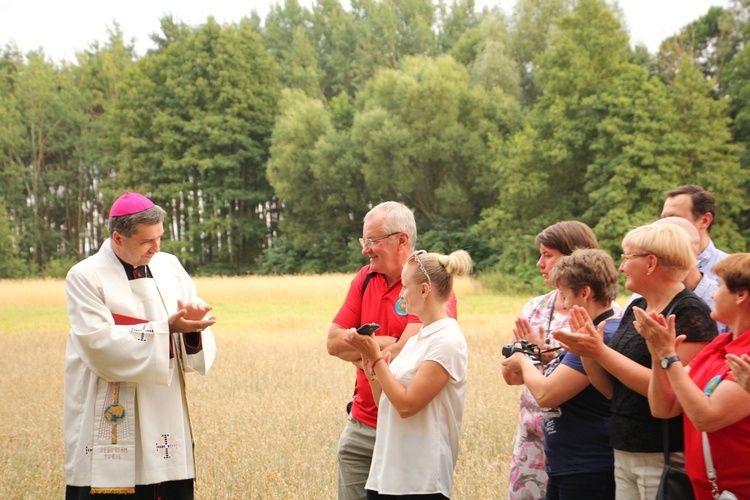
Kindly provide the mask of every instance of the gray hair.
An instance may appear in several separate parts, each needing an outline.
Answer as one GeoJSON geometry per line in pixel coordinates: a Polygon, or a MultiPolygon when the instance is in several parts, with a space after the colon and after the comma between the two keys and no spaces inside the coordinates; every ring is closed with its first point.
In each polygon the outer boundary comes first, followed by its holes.
{"type": "Polygon", "coordinates": [[[379,204],[370,210],[365,216],[363,221],[366,222],[376,216],[385,216],[382,228],[386,234],[403,232],[409,237],[409,247],[412,251],[416,246],[417,234],[417,229],[413,211],[401,203],[393,201],[388,201],[379,204]]]}
{"type": "Polygon", "coordinates": [[[110,237],[116,231],[126,237],[131,237],[136,234],[139,224],[152,225],[163,223],[166,213],[160,206],[155,205],[147,209],[133,214],[120,216],[110,217],[108,221],[108,226],[110,237]]]}

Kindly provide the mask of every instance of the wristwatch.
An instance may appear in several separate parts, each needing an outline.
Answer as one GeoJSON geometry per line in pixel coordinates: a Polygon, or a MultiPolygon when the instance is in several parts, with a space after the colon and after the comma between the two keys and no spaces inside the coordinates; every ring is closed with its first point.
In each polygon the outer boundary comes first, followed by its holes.
{"type": "Polygon", "coordinates": [[[660,359],[660,364],[661,368],[666,370],[673,363],[680,360],[679,356],[671,356],[669,357],[665,357],[660,359]]]}

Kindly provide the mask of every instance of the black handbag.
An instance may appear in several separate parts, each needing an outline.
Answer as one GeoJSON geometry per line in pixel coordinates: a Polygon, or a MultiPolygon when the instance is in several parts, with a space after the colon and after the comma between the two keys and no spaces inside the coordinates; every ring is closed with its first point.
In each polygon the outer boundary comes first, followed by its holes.
{"type": "Polygon", "coordinates": [[[691,482],[685,470],[669,464],[669,427],[668,420],[663,420],[663,439],[664,465],[656,498],[656,500],[694,500],[694,494],[691,482]]]}
{"type": "Polygon", "coordinates": [[[656,500],[694,500],[694,494],[690,480],[685,470],[669,465],[671,464],[665,463],[662,473],[658,490],[656,500]]]}

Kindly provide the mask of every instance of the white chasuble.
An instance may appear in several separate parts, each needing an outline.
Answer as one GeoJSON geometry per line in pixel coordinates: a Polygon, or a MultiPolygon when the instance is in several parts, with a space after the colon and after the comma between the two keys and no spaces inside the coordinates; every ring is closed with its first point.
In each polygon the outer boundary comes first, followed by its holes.
{"type": "Polygon", "coordinates": [[[66,354],[65,409],[66,459],[66,483],[73,486],[92,486],[92,492],[128,492],[136,485],[193,478],[195,473],[191,430],[181,365],[187,370],[205,374],[212,364],[215,354],[215,344],[210,328],[202,332],[202,349],[194,354],[187,354],[180,334],[169,334],[168,316],[177,311],[177,299],[187,302],[199,300],[192,281],[173,255],[157,253],[148,265],[153,277],[128,281],[124,268],[112,251],[108,239],[98,253],[73,267],[65,280],[71,329],[66,354]]]}

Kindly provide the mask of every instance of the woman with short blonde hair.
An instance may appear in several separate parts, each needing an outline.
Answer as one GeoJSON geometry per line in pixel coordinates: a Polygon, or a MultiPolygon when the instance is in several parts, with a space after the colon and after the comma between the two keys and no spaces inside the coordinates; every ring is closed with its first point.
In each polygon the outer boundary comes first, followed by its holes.
{"type": "MultiPolygon", "coordinates": [[[[624,313],[620,326],[607,346],[588,317],[571,316],[571,332],[555,332],[555,336],[565,348],[583,357],[583,365],[593,385],[606,396],[610,397],[612,413],[610,427],[611,443],[614,450],[616,493],[617,498],[653,500],[656,496],[664,463],[663,444],[663,420],[652,417],[647,396],[652,369],[653,360],[645,341],[638,333],[634,324],[635,312],[638,308],[669,316],[674,314],[678,335],[685,335],[686,339],[676,351],[686,364],[717,335],[716,324],[711,318],[708,306],[682,283],[690,267],[696,265],[688,232],[672,224],[651,224],[631,230],[623,240],[620,270],[626,277],[625,288],[642,296],[633,300],[624,313]]],[[[671,465],[681,466],[684,462],[682,418],[672,418],[667,425],[671,465]]]]}
{"type": "Polygon", "coordinates": [[[638,256],[651,254],[659,258],[660,263],[673,279],[682,282],[690,269],[696,265],[696,259],[687,231],[673,224],[650,224],[630,230],[623,240],[622,246],[630,248],[630,255],[638,256]]]}

